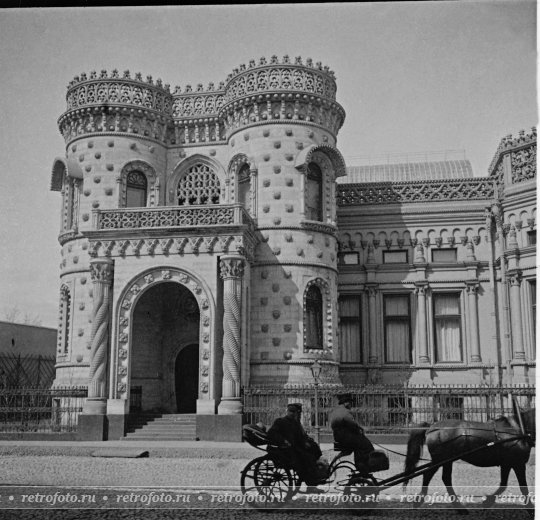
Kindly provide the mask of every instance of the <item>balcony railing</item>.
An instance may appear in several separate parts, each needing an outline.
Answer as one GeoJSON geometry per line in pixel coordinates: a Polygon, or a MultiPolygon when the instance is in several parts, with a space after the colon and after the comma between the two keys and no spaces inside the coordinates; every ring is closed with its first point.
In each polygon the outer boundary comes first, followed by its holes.
{"type": "Polygon", "coordinates": [[[225,226],[246,225],[253,228],[253,221],[242,205],[237,204],[229,205],[213,205],[178,207],[132,208],[126,208],[111,210],[98,210],[93,212],[94,224],[94,229],[99,230],[130,229],[177,228],[209,226],[225,226]]]}

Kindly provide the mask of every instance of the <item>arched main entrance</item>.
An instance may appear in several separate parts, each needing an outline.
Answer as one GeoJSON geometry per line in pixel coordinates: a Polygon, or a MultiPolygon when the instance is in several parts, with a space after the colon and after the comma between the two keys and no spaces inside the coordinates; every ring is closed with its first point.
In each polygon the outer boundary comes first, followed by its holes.
{"type": "Polygon", "coordinates": [[[193,404],[192,414],[198,395],[198,347],[200,323],[200,313],[197,301],[192,292],[183,285],[175,282],[161,282],[147,289],[138,299],[133,312],[132,341],[130,384],[132,389],[140,388],[142,411],[153,411],[165,413],[189,413],[187,408],[193,404]],[[180,387],[185,400],[180,411],[177,393],[180,387]],[[179,353],[178,345],[186,345],[179,353]],[[190,380],[195,377],[195,384],[190,380]]]}
{"type": "Polygon", "coordinates": [[[183,348],[176,357],[175,366],[175,384],[177,413],[196,413],[196,402],[198,394],[198,375],[199,353],[199,348],[197,344],[192,344],[183,348]]]}

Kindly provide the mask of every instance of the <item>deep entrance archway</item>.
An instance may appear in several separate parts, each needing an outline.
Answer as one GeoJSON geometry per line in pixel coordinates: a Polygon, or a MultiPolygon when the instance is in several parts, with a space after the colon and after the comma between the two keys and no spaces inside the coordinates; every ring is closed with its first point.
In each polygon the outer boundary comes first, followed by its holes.
{"type": "Polygon", "coordinates": [[[196,413],[196,402],[198,394],[198,366],[199,348],[197,344],[193,344],[185,347],[180,351],[176,359],[175,366],[175,382],[177,413],[196,413]]]}
{"type": "Polygon", "coordinates": [[[180,388],[186,396],[190,395],[190,402],[196,403],[198,374],[198,348],[200,321],[200,313],[197,301],[189,289],[177,282],[165,282],[154,285],[142,294],[133,311],[131,368],[130,379],[132,393],[136,393],[135,389],[140,388],[141,398],[141,410],[165,413],[187,413],[186,404],[182,404],[183,410],[179,409],[177,396],[179,371],[187,386],[190,376],[196,379],[194,388],[191,387],[191,394],[187,393],[187,388],[180,388]],[[178,345],[186,345],[179,353],[178,345]],[[196,350],[196,356],[191,352],[196,350]],[[178,363],[179,357],[183,362],[178,363]],[[186,368],[180,369],[180,365],[186,368]]]}

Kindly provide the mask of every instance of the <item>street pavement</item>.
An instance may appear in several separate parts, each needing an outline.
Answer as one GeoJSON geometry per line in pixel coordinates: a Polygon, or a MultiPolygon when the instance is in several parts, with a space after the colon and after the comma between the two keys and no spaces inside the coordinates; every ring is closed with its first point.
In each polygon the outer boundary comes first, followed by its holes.
{"type": "MultiPolygon", "coordinates": [[[[434,518],[449,519],[462,518],[445,499],[439,471],[429,489],[430,502],[425,501],[419,509],[413,509],[420,487],[420,479],[414,479],[406,493],[398,486],[377,493],[377,501],[371,510],[354,511],[346,504],[337,502],[341,494],[331,489],[308,495],[302,492],[294,502],[287,502],[288,510],[280,503],[274,511],[258,511],[260,504],[246,503],[240,489],[240,472],[251,459],[263,453],[245,443],[178,442],[142,442],[110,441],[93,443],[0,441],[0,456],[2,471],[0,475],[0,520],[51,518],[55,520],[98,519],[122,519],[216,518],[233,519],[249,517],[272,520],[294,517],[303,520],[361,517],[367,519],[398,518],[408,520],[434,518]],[[123,453],[126,449],[148,451],[148,458],[93,457],[91,453],[123,453]]],[[[499,468],[478,468],[459,462],[454,464],[453,480],[456,491],[467,503],[470,519],[518,520],[529,518],[524,504],[518,501],[519,493],[515,476],[511,474],[507,503],[491,509],[482,509],[482,496],[494,492],[499,482],[499,468]]],[[[402,471],[405,445],[387,445],[391,469],[376,474],[377,478],[384,479],[402,471]]],[[[534,453],[526,472],[530,490],[534,492],[534,453]]],[[[334,456],[331,445],[322,444],[323,454],[330,459],[334,456]]]]}

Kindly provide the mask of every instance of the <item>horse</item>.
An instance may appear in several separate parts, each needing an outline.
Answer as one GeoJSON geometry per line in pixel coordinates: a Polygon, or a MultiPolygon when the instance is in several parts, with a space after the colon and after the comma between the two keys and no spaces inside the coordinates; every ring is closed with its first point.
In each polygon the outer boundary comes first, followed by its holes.
{"type": "MultiPolygon", "coordinates": [[[[510,470],[513,469],[523,495],[528,496],[528,488],[526,478],[526,464],[535,441],[535,410],[534,408],[517,415],[501,417],[485,423],[459,420],[443,420],[433,424],[423,423],[411,433],[408,440],[404,475],[411,474],[415,469],[421,455],[423,444],[427,444],[433,463],[437,464],[462,454],[459,458],[477,467],[487,467],[500,466],[500,486],[493,494],[486,496],[483,507],[488,507],[494,504],[497,496],[507,488],[510,470]],[[492,442],[502,441],[507,439],[507,441],[469,453],[473,450],[492,442]]],[[[452,483],[452,461],[442,464],[443,471],[442,478],[448,492],[454,499],[460,513],[467,514],[466,509],[457,499],[452,483]]],[[[430,482],[440,466],[424,471],[421,496],[425,496],[430,482]]],[[[408,480],[404,480],[403,487],[406,488],[408,480]]]]}

